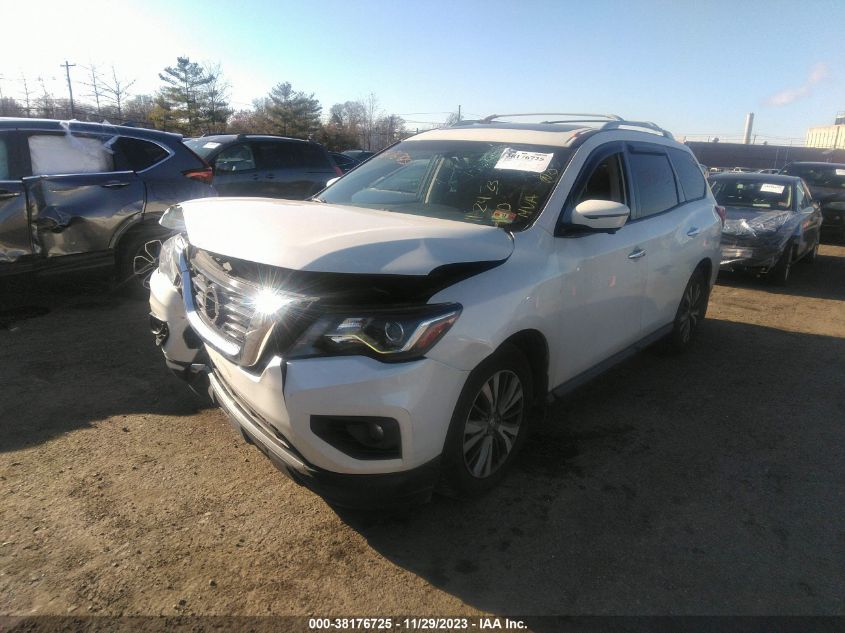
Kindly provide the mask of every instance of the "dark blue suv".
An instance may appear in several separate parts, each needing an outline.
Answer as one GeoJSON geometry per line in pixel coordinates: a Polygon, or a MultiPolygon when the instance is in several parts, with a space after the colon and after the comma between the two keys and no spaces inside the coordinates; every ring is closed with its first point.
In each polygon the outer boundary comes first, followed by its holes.
{"type": "Polygon", "coordinates": [[[212,183],[212,170],[208,164],[184,145],[180,135],[137,128],[88,123],[30,119],[0,118],[0,276],[31,271],[106,268],[115,269],[121,282],[144,286],[157,263],[158,249],[166,233],[158,223],[159,217],[169,206],[190,199],[216,195],[212,183]]]}

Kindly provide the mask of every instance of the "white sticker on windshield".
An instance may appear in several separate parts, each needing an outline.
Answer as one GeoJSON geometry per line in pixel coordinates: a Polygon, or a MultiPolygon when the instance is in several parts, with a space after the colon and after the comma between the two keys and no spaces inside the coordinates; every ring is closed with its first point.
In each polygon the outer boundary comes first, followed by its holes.
{"type": "Polygon", "coordinates": [[[838,168],[836,169],[835,170],[835,174],[838,176],[845,176],[845,169],[842,169],[838,168]]]}
{"type": "Polygon", "coordinates": [[[214,149],[220,146],[220,142],[206,142],[203,146],[203,148],[212,149],[214,149]]]}
{"type": "Polygon", "coordinates": [[[500,169],[526,171],[540,173],[545,172],[553,157],[554,153],[545,153],[516,150],[509,148],[505,148],[494,168],[500,169]]]}
{"type": "Polygon", "coordinates": [[[766,192],[778,194],[782,194],[785,188],[785,185],[767,184],[769,183],[760,185],[760,192],[766,192]]]}

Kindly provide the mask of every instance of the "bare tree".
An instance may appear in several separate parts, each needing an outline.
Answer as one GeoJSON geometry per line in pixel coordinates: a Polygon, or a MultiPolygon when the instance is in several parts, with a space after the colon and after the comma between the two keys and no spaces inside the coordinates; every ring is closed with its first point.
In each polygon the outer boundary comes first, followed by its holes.
{"type": "Polygon", "coordinates": [[[23,94],[25,106],[26,117],[31,117],[31,92],[28,81],[24,73],[21,73],[22,94],[23,94]]]}
{"type": "Polygon", "coordinates": [[[381,113],[379,106],[379,101],[375,93],[371,92],[366,98],[362,100],[365,109],[366,117],[364,124],[366,139],[367,150],[371,150],[373,143],[373,135],[377,120],[381,113]]]}
{"type": "Polygon", "coordinates": [[[129,89],[136,81],[135,79],[127,80],[118,76],[115,67],[111,66],[111,81],[103,81],[102,89],[106,96],[115,106],[118,119],[122,121],[123,117],[123,107],[129,95],[129,89]]]}
{"type": "Polygon", "coordinates": [[[41,88],[42,95],[37,99],[40,114],[45,118],[55,118],[55,108],[53,95],[49,91],[44,80],[43,76],[38,76],[37,80],[41,88]]]}
{"type": "Polygon", "coordinates": [[[101,99],[105,99],[106,96],[103,90],[103,81],[94,63],[91,63],[91,65],[83,68],[89,72],[90,76],[90,83],[83,81],[83,85],[87,86],[91,91],[84,96],[93,98],[95,102],[97,116],[101,118],[102,114],[101,99]]]}
{"type": "Polygon", "coordinates": [[[227,121],[234,111],[229,106],[229,91],[231,84],[223,77],[220,62],[214,64],[206,63],[203,68],[206,75],[211,79],[204,87],[205,115],[209,132],[224,132],[227,121]]]}

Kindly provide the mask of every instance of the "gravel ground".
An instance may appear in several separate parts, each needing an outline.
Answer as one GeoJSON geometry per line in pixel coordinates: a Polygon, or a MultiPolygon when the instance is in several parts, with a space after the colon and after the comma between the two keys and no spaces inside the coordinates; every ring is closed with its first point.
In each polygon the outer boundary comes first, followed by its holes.
{"type": "Polygon", "coordinates": [[[205,405],[168,374],[147,330],[145,302],[117,297],[100,286],[67,281],[33,287],[26,281],[3,287],[0,310],[0,614],[114,615],[415,614],[649,614],[845,615],[845,246],[823,245],[817,265],[796,264],[791,285],[781,290],[742,276],[719,279],[697,348],[681,358],[646,350],[551,408],[503,486],[481,499],[466,504],[439,498],[410,512],[365,514],[337,510],[285,478],[258,451],[239,440],[220,412],[205,405]]]}

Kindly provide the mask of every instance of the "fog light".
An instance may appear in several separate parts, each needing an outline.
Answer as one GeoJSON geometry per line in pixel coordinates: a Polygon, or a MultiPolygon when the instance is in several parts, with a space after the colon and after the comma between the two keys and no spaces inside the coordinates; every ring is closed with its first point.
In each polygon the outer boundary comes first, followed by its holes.
{"type": "Polygon", "coordinates": [[[401,436],[398,422],[393,418],[357,416],[311,416],[310,426],[315,435],[342,452],[357,459],[395,459],[401,457],[401,436]]]}
{"type": "Polygon", "coordinates": [[[368,424],[368,428],[370,436],[375,442],[379,443],[383,440],[385,436],[385,432],[382,426],[375,422],[371,422],[368,424]]]}
{"type": "Polygon", "coordinates": [[[150,331],[155,337],[155,342],[157,346],[161,346],[166,342],[169,335],[169,330],[166,322],[159,319],[152,315],[149,316],[150,331]]]}

